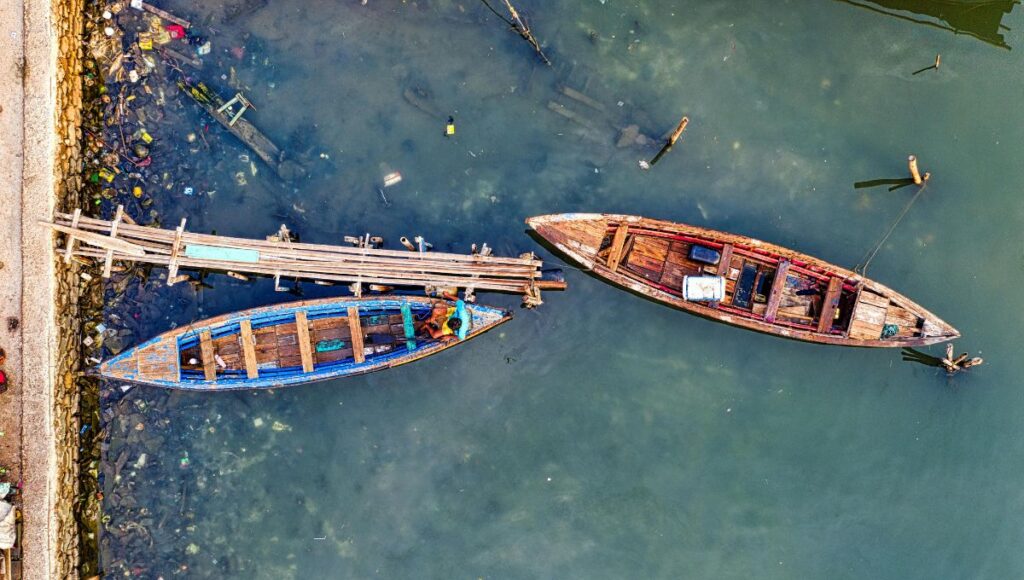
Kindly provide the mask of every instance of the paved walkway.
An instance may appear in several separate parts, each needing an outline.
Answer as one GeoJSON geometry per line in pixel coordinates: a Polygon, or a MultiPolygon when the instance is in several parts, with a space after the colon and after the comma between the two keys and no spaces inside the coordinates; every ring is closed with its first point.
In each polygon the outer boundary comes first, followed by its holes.
{"type": "Polygon", "coordinates": [[[20,500],[24,518],[23,567],[24,578],[51,578],[54,574],[52,552],[56,537],[53,503],[56,474],[52,396],[53,386],[52,354],[55,342],[53,294],[54,285],[51,238],[34,223],[51,215],[54,198],[54,172],[56,48],[50,2],[43,0],[0,0],[0,187],[0,263],[0,346],[7,351],[6,371],[12,380],[10,389],[0,397],[0,462],[11,470],[8,476],[22,480],[25,488],[20,500]]]}

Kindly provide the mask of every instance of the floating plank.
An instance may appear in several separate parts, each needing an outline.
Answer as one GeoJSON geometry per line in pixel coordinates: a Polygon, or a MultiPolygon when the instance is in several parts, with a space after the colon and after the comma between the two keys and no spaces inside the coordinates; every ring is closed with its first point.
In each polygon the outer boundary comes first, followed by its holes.
{"type": "Polygon", "coordinates": [[[789,260],[783,260],[779,265],[774,278],[766,310],[764,316],[764,320],[770,323],[774,322],[783,294],[787,281],[787,277],[790,265],[789,260]]]}
{"type": "Polygon", "coordinates": [[[628,231],[628,226],[624,225],[619,225],[615,232],[607,262],[608,267],[612,272],[616,271],[619,265],[627,237],[628,231]]]}
{"type": "Polygon", "coordinates": [[[211,333],[208,329],[201,331],[200,336],[201,355],[205,379],[208,381],[216,381],[216,362],[211,333]]]}
{"type": "MultiPolygon", "coordinates": [[[[65,263],[70,263],[76,244],[76,239],[74,235],[69,235],[63,257],[65,263]]],[[[76,207],[71,223],[71,228],[75,230],[78,226],[78,223],[81,216],[81,209],[76,207]]]]}
{"type": "Polygon", "coordinates": [[[817,330],[820,333],[828,333],[831,329],[835,314],[841,295],[843,284],[843,279],[837,276],[830,277],[828,288],[822,304],[822,309],[818,323],[817,330]]]}
{"type": "Polygon", "coordinates": [[[311,349],[307,315],[305,311],[300,310],[296,312],[296,328],[297,338],[299,345],[303,372],[307,373],[312,372],[314,367],[311,349]]]}
{"type": "MultiPolygon", "coordinates": [[[[113,239],[117,237],[117,231],[124,214],[123,206],[118,204],[115,216],[110,229],[109,237],[113,239]]],[[[114,249],[108,249],[106,254],[102,276],[104,278],[110,278],[114,256],[114,249]]]]}
{"type": "Polygon", "coordinates": [[[240,323],[240,330],[242,346],[244,354],[245,364],[248,378],[253,379],[258,378],[258,366],[256,356],[253,332],[252,333],[251,321],[247,319],[243,319],[240,323]]]}
{"type": "Polygon", "coordinates": [[[194,259],[202,259],[249,263],[258,263],[260,259],[260,252],[257,250],[225,247],[197,244],[187,244],[185,250],[185,256],[194,259]]]}
{"type": "Polygon", "coordinates": [[[146,256],[146,252],[143,247],[123,240],[92,232],[49,222],[45,220],[39,220],[39,223],[46,225],[59,232],[69,236],[73,236],[80,241],[105,249],[114,249],[115,251],[136,257],[142,257],[146,256]]]}
{"type": "Polygon", "coordinates": [[[347,317],[350,330],[353,349],[353,355],[356,363],[363,363],[365,359],[363,333],[357,307],[352,306],[347,308],[347,317]]]}

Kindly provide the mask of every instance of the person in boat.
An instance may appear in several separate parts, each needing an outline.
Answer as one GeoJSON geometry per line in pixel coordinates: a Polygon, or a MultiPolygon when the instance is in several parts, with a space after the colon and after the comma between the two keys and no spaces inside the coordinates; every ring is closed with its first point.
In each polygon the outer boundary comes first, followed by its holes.
{"type": "Polygon", "coordinates": [[[468,334],[469,322],[469,314],[464,301],[453,295],[443,292],[442,297],[455,303],[454,307],[443,302],[435,303],[430,316],[420,329],[434,339],[444,341],[457,340],[464,340],[468,334]]]}

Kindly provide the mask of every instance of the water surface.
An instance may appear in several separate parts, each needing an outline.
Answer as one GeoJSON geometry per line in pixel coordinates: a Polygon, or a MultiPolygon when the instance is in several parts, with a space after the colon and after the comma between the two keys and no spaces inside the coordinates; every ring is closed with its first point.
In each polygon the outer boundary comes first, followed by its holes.
{"type": "MultiPolygon", "coordinates": [[[[1024,319],[1015,303],[1024,280],[1024,181],[1020,8],[1002,18],[1006,47],[841,2],[517,2],[556,66],[547,68],[481,4],[470,2],[172,2],[162,7],[190,18],[214,46],[197,77],[229,97],[231,73],[257,108],[246,116],[310,168],[310,178],[285,184],[256,160],[253,173],[245,148],[174,92],[154,150],[153,206],[166,226],[187,215],[190,230],[262,237],[285,222],[307,242],[340,243],[342,235],[425,236],[439,249],[461,251],[485,241],[503,255],[535,250],[551,264],[563,264],[524,233],[525,216],[564,211],[622,212],[681,221],[760,237],[852,268],[885,230],[915,189],[854,189],[854,182],[906,177],[906,154],[915,153],[932,176],[926,191],[872,263],[868,274],[919,302],[962,330],[957,347],[985,357],[986,365],[951,380],[935,369],[901,362],[898,351],[836,348],[786,341],[714,323],[639,299],[565,265],[570,288],[496,331],[438,356],[388,372],[266,393],[182,394],[137,387],[111,406],[108,466],[123,456],[119,479],[107,478],[105,572],[168,577],[184,565],[194,577],[281,578],[1021,578],[1024,395],[1016,366],[1024,319]],[[633,124],[655,138],[670,130],[684,113],[692,120],[682,141],[650,172],[637,167],[658,148],[615,147],[620,128],[633,124]],[[402,96],[410,88],[427,92],[442,119],[413,107],[402,96]],[[604,105],[603,114],[563,97],[559,85],[573,86],[604,105]],[[586,129],[548,110],[550,100],[590,118],[586,129]],[[404,180],[380,196],[381,176],[397,169],[404,180]],[[457,122],[455,138],[441,135],[448,114],[457,122]],[[915,75],[939,54],[942,67],[915,75]],[[203,131],[210,148],[186,139],[203,131]],[[125,530],[140,521],[150,535],[125,530]]],[[[292,298],[266,281],[246,283],[210,274],[207,288],[163,287],[155,269],[138,305],[127,300],[110,309],[150,335],[202,317],[292,298]]],[[[482,294],[480,302],[514,307],[518,297],[482,294]]],[[[305,297],[334,296],[342,290],[303,285],[305,297]]]]}

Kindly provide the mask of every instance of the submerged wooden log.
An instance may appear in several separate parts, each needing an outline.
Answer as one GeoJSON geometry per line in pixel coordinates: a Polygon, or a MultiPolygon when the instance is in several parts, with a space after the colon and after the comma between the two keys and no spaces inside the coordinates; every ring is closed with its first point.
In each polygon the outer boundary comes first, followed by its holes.
{"type": "Polygon", "coordinates": [[[285,154],[268,138],[253,125],[243,118],[233,118],[228,116],[228,111],[218,110],[226,104],[221,98],[202,83],[193,86],[179,81],[178,86],[191,97],[211,116],[252,150],[282,179],[290,181],[304,177],[306,173],[305,168],[297,162],[285,158],[285,154]]]}

